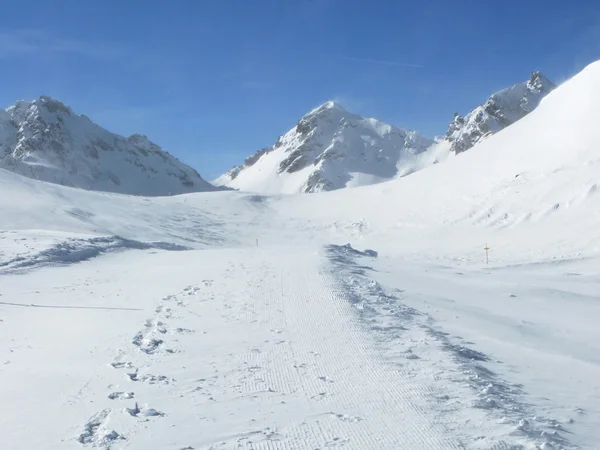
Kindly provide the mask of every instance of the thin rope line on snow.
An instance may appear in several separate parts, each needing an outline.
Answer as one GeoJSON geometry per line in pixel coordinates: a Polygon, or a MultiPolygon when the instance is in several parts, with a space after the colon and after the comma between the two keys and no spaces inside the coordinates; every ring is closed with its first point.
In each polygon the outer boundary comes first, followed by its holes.
{"type": "Polygon", "coordinates": [[[47,308],[64,309],[86,309],[109,310],[136,311],[142,311],[142,309],[137,308],[115,307],[88,306],[79,306],[57,305],[50,305],[28,304],[8,302],[0,302],[0,305],[16,306],[23,307],[47,308]]]}

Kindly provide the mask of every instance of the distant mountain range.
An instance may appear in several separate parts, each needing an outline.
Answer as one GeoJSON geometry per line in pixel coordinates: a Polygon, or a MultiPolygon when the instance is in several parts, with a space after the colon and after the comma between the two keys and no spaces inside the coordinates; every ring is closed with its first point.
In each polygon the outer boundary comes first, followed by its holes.
{"type": "Polygon", "coordinates": [[[31,102],[20,101],[5,110],[0,110],[0,167],[31,178],[78,188],[128,194],[151,196],[170,195],[191,192],[214,190],[214,186],[203,180],[197,172],[157,146],[144,136],[136,134],[126,137],[112,133],[93,123],[85,115],[78,115],[62,103],[47,96],[43,96],[31,102]]]}
{"type": "Polygon", "coordinates": [[[444,138],[430,139],[414,131],[396,127],[374,119],[362,117],[347,111],[341,105],[330,101],[309,112],[291,129],[279,138],[273,146],[262,149],[217,179],[215,184],[242,190],[263,193],[313,193],[376,183],[404,176],[439,162],[449,156],[461,153],[519,120],[537,107],[543,97],[554,89],[555,85],[539,72],[533,72],[530,80],[515,85],[494,94],[482,105],[478,106],[464,117],[456,113],[444,138]]]}
{"type": "Polygon", "coordinates": [[[555,85],[539,72],[533,72],[529,80],[495,93],[465,116],[455,114],[444,137],[432,139],[413,131],[351,113],[335,102],[330,101],[309,112],[271,146],[260,150],[215,180],[216,187],[206,181],[194,170],[163,150],[144,136],[137,134],[125,137],[107,131],[58,101],[46,96],[30,102],[20,101],[5,110],[0,110],[0,167],[31,178],[78,188],[136,195],[159,196],[230,188],[267,194],[311,193],[372,184],[408,175],[465,151],[516,122],[534,110],[555,85]]]}

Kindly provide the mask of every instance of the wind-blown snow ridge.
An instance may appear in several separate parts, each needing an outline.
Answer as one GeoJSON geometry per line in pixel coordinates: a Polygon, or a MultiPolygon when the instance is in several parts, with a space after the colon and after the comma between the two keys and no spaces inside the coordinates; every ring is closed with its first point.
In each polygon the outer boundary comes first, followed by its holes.
{"type": "Polygon", "coordinates": [[[118,236],[107,236],[84,239],[71,239],[57,244],[34,255],[26,256],[17,256],[5,261],[0,260],[0,275],[36,269],[48,266],[57,266],[73,264],[89,260],[107,253],[130,249],[144,250],[155,249],[174,251],[190,250],[187,247],[166,242],[142,242],[130,239],[125,239],[118,236]]]}
{"type": "Polygon", "coordinates": [[[389,356],[402,354],[405,370],[428,364],[432,358],[428,353],[434,347],[450,356],[449,360],[438,361],[438,376],[439,386],[435,387],[433,395],[447,408],[445,416],[451,411],[456,415],[453,423],[444,424],[452,430],[454,436],[461,436],[471,418],[461,423],[459,405],[467,411],[471,408],[479,409],[493,417],[506,430],[504,435],[493,437],[483,429],[479,430],[486,448],[519,448],[525,439],[534,448],[574,448],[565,437],[571,433],[554,419],[543,417],[524,401],[524,387],[505,381],[487,365],[491,361],[487,355],[464,345],[459,338],[435,328],[433,317],[426,312],[409,307],[404,301],[405,295],[387,292],[382,285],[371,278],[375,270],[368,265],[371,261],[365,259],[378,255],[372,250],[358,251],[348,244],[344,246],[330,245],[325,248],[332,265],[331,271],[338,279],[363,326],[369,330],[369,334],[377,337],[381,351],[389,356]],[[451,400],[447,393],[448,383],[455,383],[463,387],[467,387],[460,398],[451,400]]]}
{"type": "MultiPolygon", "coordinates": [[[[262,149],[246,159],[243,165],[235,167],[218,179],[215,183],[243,190],[264,193],[310,193],[371,184],[391,179],[399,175],[399,165],[422,153],[435,142],[414,131],[398,128],[375,119],[365,118],[349,112],[336,102],[329,101],[311,111],[298,121],[297,125],[279,138],[274,146],[262,149]]],[[[412,172],[405,168],[403,174],[412,172]]]]}
{"type": "Polygon", "coordinates": [[[446,139],[451,142],[451,151],[458,153],[464,152],[483,140],[516,122],[535,109],[543,98],[554,89],[555,85],[539,72],[533,72],[530,79],[526,82],[522,82],[493,94],[484,104],[479,106],[464,117],[456,113],[454,119],[449,125],[446,135],[446,139]]]}
{"type": "Polygon", "coordinates": [[[21,101],[5,110],[0,110],[0,167],[31,178],[78,188],[147,196],[170,195],[191,192],[214,190],[195,170],[184,164],[142,135],[135,134],[126,138],[110,132],[91,122],[86,116],[74,114],[70,107],[45,95],[31,102],[21,101]]]}

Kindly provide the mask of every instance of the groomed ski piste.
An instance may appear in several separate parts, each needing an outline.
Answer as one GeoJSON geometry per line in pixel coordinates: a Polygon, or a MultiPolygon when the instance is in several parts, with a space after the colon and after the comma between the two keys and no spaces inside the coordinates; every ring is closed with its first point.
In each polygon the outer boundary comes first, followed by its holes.
{"type": "Polygon", "coordinates": [[[548,95],[533,113],[463,154],[407,177],[371,186],[308,195],[264,196],[239,192],[211,192],[152,198],[85,191],[49,184],[0,170],[0,357],[2,449],[313,449],[591,449],[600,447],[600,257],[600,171],[600,63],[595,63],[548,95]]]}

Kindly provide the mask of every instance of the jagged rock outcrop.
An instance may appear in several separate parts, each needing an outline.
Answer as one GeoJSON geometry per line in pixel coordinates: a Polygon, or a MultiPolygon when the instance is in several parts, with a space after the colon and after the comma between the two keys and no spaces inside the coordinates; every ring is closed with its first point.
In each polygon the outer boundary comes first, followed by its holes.
{"type": "Polygon", "coordinates": [[[539,72],[533,72],[530,79],[526,82],[519,83],[509,88],[500,91],[492,95],[484,104],[479,106],[464,117],[456,113],[446,132],[445,138],[451,142],[451,151],[458,154],[469,149],[479,142],[509,126],[522,118],[536,108],[544,97],[554,89],[555,85],[539,72]]]}

